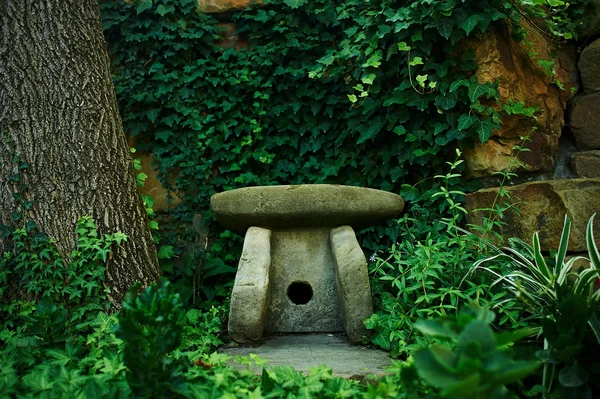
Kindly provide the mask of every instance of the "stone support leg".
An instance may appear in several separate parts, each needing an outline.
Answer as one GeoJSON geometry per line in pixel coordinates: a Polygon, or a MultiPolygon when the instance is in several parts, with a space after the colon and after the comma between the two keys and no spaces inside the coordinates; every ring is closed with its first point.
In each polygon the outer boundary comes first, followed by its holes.
{"type": "Polygon", "coordinates": [[[335,270],[336,282],[344,325],[349,341],[354,343],[359,342],[368,332],[362,321],[373,314],[373,307],[366,258],[357,241],[354,230],[349,226],[342,226],[330,230],[330,240],[335,270]]]}
{"type": "Polygon", "coordinates": [[[269,304],[270,284],[269,276],[271,264],[271,230],[257,227],[251,227],[246,231],[242,254],[240,259],[232,293],[228,328],[230,336],[237,342],[254,342],[260,340],[266,323],[267,309],[269,304]]]}

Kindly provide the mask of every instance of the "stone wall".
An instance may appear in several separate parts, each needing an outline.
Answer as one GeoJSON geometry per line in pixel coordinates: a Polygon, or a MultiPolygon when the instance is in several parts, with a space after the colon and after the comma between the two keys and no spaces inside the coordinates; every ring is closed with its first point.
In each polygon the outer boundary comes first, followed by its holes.
{"type": "Polygon", "coordinates": [[[571,47],[563,47],[547,41],[527,22],[523,22],[523,27],[527,34],[527,39],[517,43],[511,39],[511,31],[508,26],[499,24],[494,26],[480,39],[471,44],[475,51],[475,75],[480,83],[497,82],[501,103],[523,102],[526,107],[539,107],[534,119],[521,115],[504,116],[501,130],[494,132],[489,140],[483,144],[476,142],[474,148],[465,150],[468,177],[484,177],[512,166],[513,160],[513,147],[521,142],[520,137],[530,135],[531,141],[527,146],[531,152],[521,152],[520,159],[524,165],[523,171],[544,173],[554,171],[567,103],[578,86],[575,49],[571,47]],[[554,61],[554,74],[549,74],[536,60],[550,60],[554,61]],[[561,90],[554,82],[560,81],[566,89],[561,90]]]}
{"type": "MultiPolygon", "coordinates": [[[[576,65],[572,52],[563,52],[554,60],[558,66],[556,75],[565,85],[565,90],[559,92],[547,85],[547,91],[534,74],[523,75],[521,65],[515,64],[514,70],[522,83],[516,85],[531,86],[529,95],[533,94],[533,102],[538,99],[545,116],[538,125],[539,133],[535,134],[534,145],[531,149],[531,154],[523,158],[526,172],[538,172],[527,176],[530,181],[509,187],[510,199],[500,199],[500,204],[509,201],[521,212],[507,211],[503,220],[505,224],[502,233],[505,237],[516,236],[530,243],[534,231],[539,231],[542,248],[546,250],[557,248],[565,214],[573,221],[569,250],[576,252],[585,252],[585,227],[590,217],[595,213],[600,213],[600,38],[585,46],[576,65]],[[569,87],[575,87],[577,94],[567,102],[571,96],[569,87]],[[544,144],[540,146],[535,144],[538,139],[544,144]]],[[[484,176],[504,166],[503,155],[511,152],[506,149],[499,156],[495,148],[501,144],[493,143],[488,146],[476,146],[476,151],[468,153],[467,162],[471,163],[470,171],[472,176],[484,176]],[[476,163],[479,158],[491,160],[483,167],[477,167],[482,163],[476,163]]],[[[475,209],[491,207],[499,188],[487,188],[468,195],[466,207],[470,212],[468,223],[479,223],[486,213],[475,209]]],[[[498,142],[510,144],[506,137],[511,137],[510,130],[514,125],[510,119],[496,135],[498,142]]],[[[496,68],[502,86],[505,70],[496,68]]],[[[600,229],[596,228],[596,241],[600,246],[600,229]]],[[[511,59],[515,59],[515,53],[511,52],[511,59]]]]}

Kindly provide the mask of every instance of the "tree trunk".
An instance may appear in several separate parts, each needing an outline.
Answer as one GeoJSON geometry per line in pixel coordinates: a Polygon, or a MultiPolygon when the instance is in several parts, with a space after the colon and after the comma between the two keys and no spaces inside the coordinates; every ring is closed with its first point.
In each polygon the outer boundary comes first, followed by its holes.
{"type": "Polygon", "coordinates": [[[30,165],[23,172],[22,181],[29,186],[26,191],[27,200],[33,201],[33,207],[25,213],[25,219],[34,221],[40,229],[55,240],[60,253],[64,256],[75,247],[75,223],[80,217],[88,215],[93,217],[101,234],[119,231],[127,235],[128,241],[115,251],[107,269],[107,280],[111,290],[111,299],[118,304],[128,287],[138,280],[145,285],[158,278],[159,270],[155,247],[148,226],[147,216],[140,197],[136,190],[136,181],[110,75],[109,60],[103,35],[97,0],[0,0],[0,155],[0,223],[8,224],[17,205],[12,197],[16,186],[9,181],[9,176],[15,173],[17,166],[10,156],[11,150],[19,154],[20,160],[30,165]]]}

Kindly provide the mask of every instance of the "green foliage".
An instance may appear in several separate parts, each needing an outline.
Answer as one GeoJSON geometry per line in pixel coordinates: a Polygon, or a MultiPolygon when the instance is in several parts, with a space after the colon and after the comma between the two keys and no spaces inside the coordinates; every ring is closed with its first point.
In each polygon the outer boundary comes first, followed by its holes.
{"type": "Polygon", "coordinates": [[[470,265],[475,261],[477,254],[476,250],[477,246],[474,236],[461,236],[448,232],[434,238],[429,235],[425,240],[416,242],[406,241],[393,245],[387,258],[373,257],[374,262],[369,265],[371,274],[376,280],[376,290],[381,292],[381,309],[365,321],[366,328],[376,330],[371,340],[375,344],[391,352],[391,356],[397,356],[408,350],[415,341],[414,330],[414,322],[418,319],[446,315],[457,311],[461,302],[484,295],[488,292],[489,286],[483,278],[473,278],[468,287],[461,287],[461,282],[470,265]]]}
{"type": "Polygon", "coordinates": [[[44,398],[79,397],[99,398],[106,397],[127,397],[128,387],[119,381],[125,371],[117,349],[120,342],[112,333],[116,318],[105,313],[111,305],[107,298],[108,288],[104,286],[105,262],[110,256],[112,248],[127,239],[122,233],[99,235],[91,217],[83,217],[78,221],[76,229],[77,245],[67,258],[62,258],[51,240],[39,231],[32,222],[24,222],[25,228],[3,227],[2,240],[5,252],[0,263],[0,339],[3,343],[0,353],[1,362],[0,393],[21,397],[26,393],[44,398]]]}
{"type": "MultiPolygon", "coordinates": [[[[465,277],[471,270],[470,265],[485,255],[486,245],[482,243],[482,239],[458,227],[458,221],[467,211],[461,206],[465,193],[459,190],[449,188],[454,179],[460,178],[460,173],[456,173],[463,161],[459,159],[462,153],[457,148],[455,161],[446,163],[451,167],[447,174],[434,176],[442,182],[437,192],[429,193],[431,198],[441,197],[451,217],[443,218],[441,222],[445,225],[445,231],[439,232],[435,229],[429,232],[424,240],[416,240],[417,235],[408,230],[403,235],[406,240],[393,245],[386,258],[380,257],[376,254],[371,257],[370,271],[374,280],[375,292],[381,297],[380,310],[364,322],[367,328],[375,330],[375,334],[371,337],[371,342],[391,352],[391,356],[401,356],[414,347],[422,344],[418,335],[414,336],[414,323],[416,319],[437,316],[443,316],[457,311],[461,303],[473,300],[484,301],[491,305],[503,303],[499,311],[503,314],[499,325],[510,324],[514,327],[519,312],[513,308],[514,301],[503,299],[505,293],[495,293],[491,288],[488,276],[482,274],[471,276],[470,280],[465,282],[465,277]]],[[[406,215],[397,223],[401,225],[410,220],[406,215]]],[[[406,187],[409,196],[414,187],[406,187]]]]}
{"type": "Polygon", "coordinates": [[[594,17],[593,9],[598,7],[598,2],[595,0],[577,0],[568,2],[560,0],[518,0],[516,3],[521,13],[530,19],[540,19],[545,23],[545,27],[538,27],[544,34],[557,40],[577,39],[578,33],[586,27],[594,17]]]}
{"type": "MultiPolygon", "coordinates": [[[[317,1],[273,2],[231,14],[231,20],[237,24],[239,37],[250,42],[249,48],[225,49],[219,47],[217,19],[197,12],[197,1],[164,1],[149,3],[104,2],[102,8],[105,32],[113,58],[114,79],[126,130],[138,140],[138,149],[153,152],[165,184],[181,193],[183,201],[172,213],[182,221],[177,231],[178,239],[196,213],[210,223],[209,198],[213,193],[238,187],[261,184],[332,183],[364,186],[399,192],[403,184],[413,184],[441,172],[456,143],[488,139],[501,122],[501,115],[493,105],[498,94],[494,84],[479,84],[472,75],[474,50],[464,50],[465,40],[486,30],[492,22],[508,16],[504,2],[434,2],[422,0],[409,2],[317,1]]],[[[241,241],[221,236],[219,227],[213,225],[206,258],[189,262],[198,266],[216,258],[231,266],[238,257],[241,241]]],[[[397,230],[391,222],[368,230],[362,237],[363,246],[374,251],[397,240],[397,230]]],[[[422,224],[447,215],[437,199],[422,224]]],[[[211,287],[232,276],[230,272],[211,278],[211,287]]],[[[434,180],[421,184],[422,192],[435,187],[434,180]]],[[[175,248],[175,254],[180,255],[183,248],[175,248]]]]}
{"type": "Polygon", "coordinates": [[[63,259],[50,239],[38,231],[34,223],[26,223],[25,228],[19,228],[9,233],[10,229],[6,227],[1,238],[5,246],[5,252],[0,262],[0,275],[2,302],[1,312],[4,320],[11,319],[3,326],[13,328],[28,325],[27,334],[41,338],[41,342],[59,340],[64,340],[64,337],[56,336],[52,332],[64,332],[65,325],[73,325],[108,309],[108,301],[105,295],[110,291],[104,286],[105,264],[114,246],[128,239],[121,233],[98,235],[94,221],[89,217],[83,217],[78,221],[76,229],[77,245],[67,258],[63,259]]]}
{"type": "MultiPolygon", "coordinates": [[[[563,38],[577,27],[572,23],[590,1],[580,0],[569,3],[537,1],[435,1],[425,0],[343,1],[265,1],[228,15],[241,42],[239,48],[221,48],[220,23],[214,16],[199,13],[195,0],[102,1],[102,17],[113,64],[114,79],[126,131],[137,140],[138,149],[152,152],[163,183],[182,196],[182,203],[171,212],[178,220],[167,228],[163,244],[173,246],[174,254],[185,259],[183,269],[167,265],[164,271],[173,280],[195,281],[194,295],[210,300],[225,293],[241,248],[241,240],[223,234],[219,226],[212,223],[208,248],[184,248],[181,242],[194,242],[191,220],[199,214],[206,225],[210,224],[209,197],[216,192],[252,185],[327,183],[358,185],[402,193],[403,185],[414,186],[422,180],[417,196],[427,198],[422,203],[408,202],[409,211],[418,212],[421,226],[414,230],[424,239],[435,220],[448,216],[448,202],[426,197],[429,190],[438,191],[432,176],[441,175],[457,144],[464,148],[477,140],[485,142],[500,125],[503,113],[532,114],[521,104],[497,104],[498,94],[495,83],[480,84],[473,75],[475,53],[470,43],[494,24],[505,23],[513,24],[523,15],[543,16],[563,38]],[[211,260],[223,261],[230,269],[208,279],[204,278],[211,260]]],[[[394,223],[385,223],[365,231],[361,236],[362,246],[373,252],[396,242],[398,232],[394,223]]],[[[465,191],[464,182],[459,178],[450,181],[451,188],[465,191]]]]}
{"type": "Polygon", "coordinates": [[[418,321],[414,326],[425,334],[450,343],[451,347],[438,345],[413,353],[414,364],[420,377],[430,384],[440,389],[439,397],[460,399],[475,398],[506,398],[510,396],[505,385],[519,381],[539,367],[539,362],[513,360],[504,349],[507,345],[511,345],[517,340],[533,334],[535,330],[528,329],[495,335],[490,325],[494,318],[494,314],[472,303],[469,308],[463,310],[455,317],[446,317],[435,320],[418,321]]]}
{"type": "Polygon", "coordinates": [[[127,379],[135,397],[178,397],[177,391],[181,391],[182,377],[177,375],[177,370],[189,362],[186,358],[173,359],[167,356],[180,346],[184,325],[183,303],[167,280],[162,279],[160,285],[152,284],[139,295],[140,283],[133,286],[126,295],[116,330],[116,336],[124,341],[124,364],[128,368],[127,379]]]}
{"type": "Polygon", "coordinates": [[[589,220],[586,232],[590,264],[589,268],[574,270],[575,264],[583,257],[576,257],[566,260],[571,223],[566,215],[564,225],[558,248],[553,259],[546,259],[541,252],[539,237],[537,231],[533,236],[533,246],[517,239],[510,239],[511,247],[502,249],[498,255],[475,262],[474,269],[478,268],[491,271],[497,278],[494,284],[500,284],[515,295],[525,309],[535,319],[540,319],[545,341],[544,350],[539,352],[539,356],[544,362],[544,372],[543,387],[546,393],[560,397],[595,397],[600,391],[592,375],[596,374],[600,358],[596,355],[600,346],[600,331],[599,312],[600,294],[597,284],[600,274],[599,252],[595,243],[593,231],[593,215],[589,220]],[[504,263],[504,270],[501,274],[482,265],[495,262],[504,263]],[[557,378],[560,385],[560,390],[552,391],[557,378]],[[557,377],[555,370],[560,370],[557,377]]]}

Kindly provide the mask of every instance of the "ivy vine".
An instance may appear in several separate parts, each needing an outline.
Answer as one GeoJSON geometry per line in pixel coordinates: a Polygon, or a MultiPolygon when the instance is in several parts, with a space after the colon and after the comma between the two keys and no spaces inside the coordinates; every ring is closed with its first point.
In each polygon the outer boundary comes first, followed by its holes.
{"type": "MultiPolygon", "coordinates": [[[[114,80],[126,131],[137,139],[136,148],[153,153],[164,183],[182,196],[182,203],[172,210],[174,216],[185,223],[200,213],[210,222],[209,197],[217,192],[252,185],[331,183],[363,186],[401,193],[411,201],[422,226],[430,225],[446,213],[447,203],[431,199],[435,175],[445,173],[446,161],[453,158],[456,148],[470,146],[476,139],[484,143],[501,124],[502,107],[495,106],[499,95],[494,84],[479,84],[473,75],[475,54],[465,40],[480,35],[497,23],[514,23],[527,9],[541,5],[524,2],[462,0],[346,0],[303,0],[265,1],[228,16],[236,25],[239,38],[250,45],[226,49],[219,46],[219,19],[199,12],[197,0],[145,0],[141,1],[104,1],[101,8],[104,27],[113,62],[114,80]],[[418,192],[405,188],[425,179],[418,192]]],[[[212,238],[207,257],[235,265],[240,243],[233,240],[217,226],[211,226],[212,238]]],[[[368,230],[362,237],[362,246],[373,251],[398,239],[399,230],[393,221],[368,230]]],[[[456,177],[449,184],[463,186],[467,183],[456,177]]]]}

